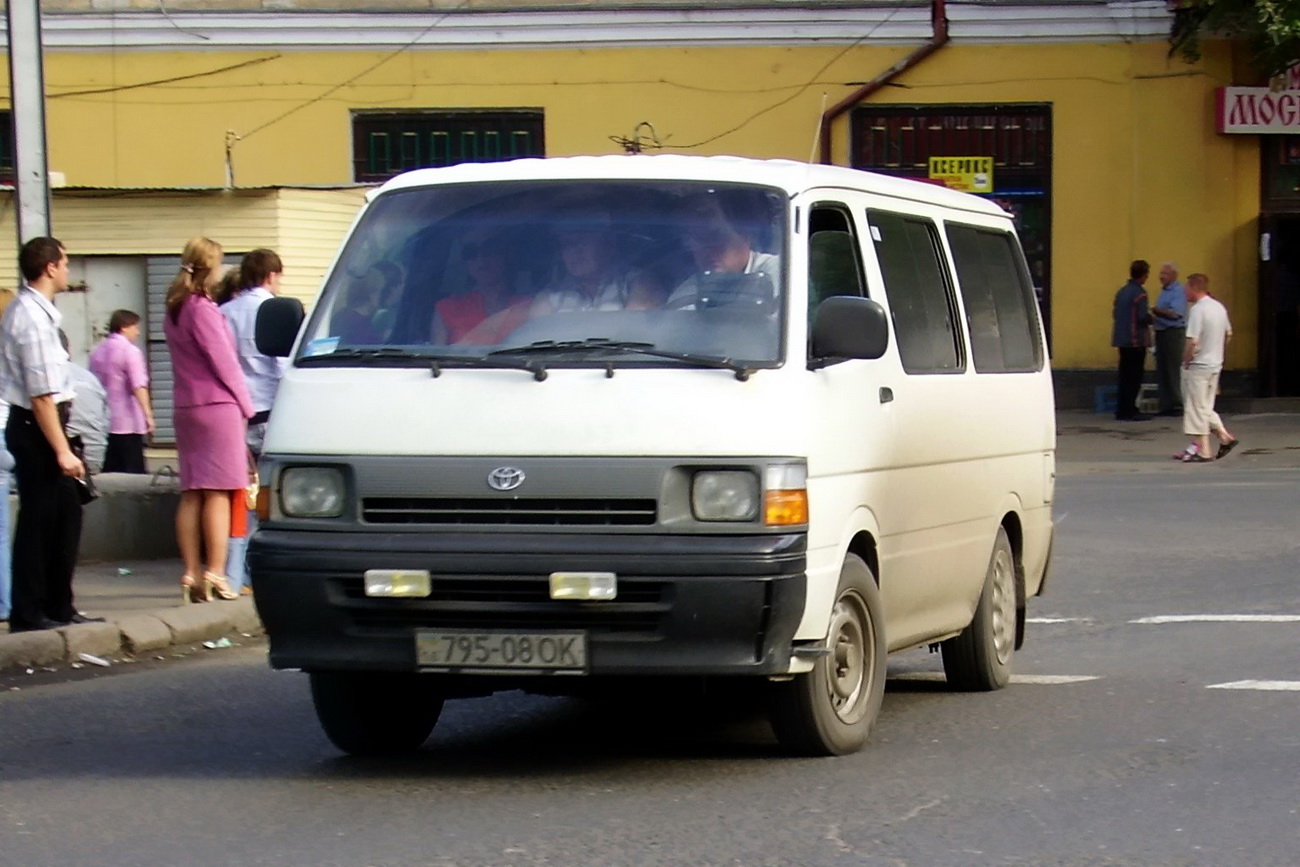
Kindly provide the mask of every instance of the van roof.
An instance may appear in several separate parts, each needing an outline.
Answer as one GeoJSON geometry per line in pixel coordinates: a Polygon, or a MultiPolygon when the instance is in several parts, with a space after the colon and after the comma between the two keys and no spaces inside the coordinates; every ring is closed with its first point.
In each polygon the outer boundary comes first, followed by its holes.
{"type": "Polygon", "coordinates": [[[989,200],[929,183],[835,166],[804,163],[788,160],[760,160],[731,156],[648,155],[607,155],[525,159],[487,163],[465,163],[443,168],[420,169],[401,174],[374,191],[371,196],[394,190],[438,185],[484,182],[563,180],[691,180],[757,184],[778,188],[791,195],[813,188],[837,188],[854,189],[980,213],[1006,215],[1002,209],[989,200]]]}

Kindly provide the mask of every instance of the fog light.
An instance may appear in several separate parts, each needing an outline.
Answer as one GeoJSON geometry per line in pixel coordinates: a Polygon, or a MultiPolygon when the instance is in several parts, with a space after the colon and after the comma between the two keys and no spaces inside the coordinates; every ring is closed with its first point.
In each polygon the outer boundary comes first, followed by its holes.
{"type": "Polygon", "coordinates": [[[550,597],[555,600],[609,601],[617,597],[617,578],[614,572],[555,572],[550,575],[550,597]]]}
{"type": "Polygon", "coordinates": [[[430,573],[425,570],[389,570],[375,569],[364,572],[365,594],[370,597],[417,597],[421,598],[429,596],[431,591],[430,573]]]}

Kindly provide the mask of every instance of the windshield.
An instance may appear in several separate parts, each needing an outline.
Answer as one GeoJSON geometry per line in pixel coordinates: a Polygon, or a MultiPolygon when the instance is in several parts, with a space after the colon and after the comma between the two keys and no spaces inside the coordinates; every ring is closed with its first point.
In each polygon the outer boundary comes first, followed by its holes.
{"type": "Polygon", "coordinates": [[[785,198],[775,190],[753,186],[673,182],[588,181],[457,184],[397,191],[375,199],[354,231],[313,313],[297,360],[301,364],[520,366],[525,356],[529,365],[716,365],[773,366],[781,360],[780,324],[784,308],[785,198]]]}

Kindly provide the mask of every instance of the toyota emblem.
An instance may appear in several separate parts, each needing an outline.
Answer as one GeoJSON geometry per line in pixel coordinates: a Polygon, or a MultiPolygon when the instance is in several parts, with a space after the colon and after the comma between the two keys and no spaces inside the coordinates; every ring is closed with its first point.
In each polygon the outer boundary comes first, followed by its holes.
{"type": "Polygon", "coordinates": [[[497,467],[489,473],[487,479],[488,485],[496,491],[511,491],[520,487],[525,480],[525,474],[523,470],[513,467],[497,467]]]}

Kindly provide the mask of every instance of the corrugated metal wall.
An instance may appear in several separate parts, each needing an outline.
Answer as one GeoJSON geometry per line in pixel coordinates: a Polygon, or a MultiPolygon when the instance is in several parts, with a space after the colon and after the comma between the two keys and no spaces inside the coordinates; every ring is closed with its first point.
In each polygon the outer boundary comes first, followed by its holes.
{"type": "Polygon", "coordinates": [[[163,330],[165,292],[179,270],[180,256],[147,258],[147,356],[150,374],[150,392],[155,418],[154,445],[170,444],[175,442],[173,420],[173,381],[171,365],[163,330]]]}

